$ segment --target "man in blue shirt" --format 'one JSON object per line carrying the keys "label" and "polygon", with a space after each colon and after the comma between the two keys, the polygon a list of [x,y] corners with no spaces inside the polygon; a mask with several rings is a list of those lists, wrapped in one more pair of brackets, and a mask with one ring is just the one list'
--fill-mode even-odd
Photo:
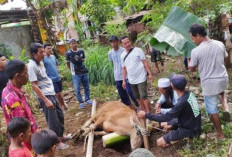
{"label": "man in blue shirt", "polygon": [[55,91],[60,104],[63,110],[67,110],[68,109],[67,104],[65,104],[61,93],[62,91],[62,81],[60,75],[59,77],[58,66],[58,62],[56,58],[52,53],[52,49],[50,44],[44,44],[44,48],[45,56],[43,61],[44,63],[45,69],[46,67],[46,72],[49,78],[52,80],[54,88]]}
{"label": "man in blue shirt", "polygon": [[117,89],[122,102],[127,105],[131,105],[131,102],[129,96],[130,96],[135,105],[138,106],[138,104],[131,90],[130,85],[127,79],[126,82],[126,89],[123,89],[122,86],[122,68],[121,59],[121,55],[125,50],[124,48],[120,47],[119,48],[118,37],[114,35],[111,35],[109,39],[110,44],[112,48],[112,50],[110,50],[108,54],[109,60],[113,62],[114,68],[114,75],[116,86]]}

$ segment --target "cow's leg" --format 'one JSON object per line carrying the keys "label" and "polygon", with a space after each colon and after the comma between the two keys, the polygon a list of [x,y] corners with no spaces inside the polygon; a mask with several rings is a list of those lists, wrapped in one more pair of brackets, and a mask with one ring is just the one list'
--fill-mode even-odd
{"label": "cow's leg", "polygon": [[106,121],[103,123],[103,127],[104,131],[109,132],[114,132],[120,135],[129,135],[128,129],[124,127],[118,126],[120,125],[117,125],[114,123],[110,121]]}
{"label": "cow's leg", "polygon": [[102,136],[108,134],[107,132],[103,131],[96,131],[98,132],[94,132],[94,135],[98,136]]}
{"label": "cow's leg", "polygon": [[101,118],[99,118],[95,121],[92,129],[95,129],[105,121],[105,118],[99,117]]}

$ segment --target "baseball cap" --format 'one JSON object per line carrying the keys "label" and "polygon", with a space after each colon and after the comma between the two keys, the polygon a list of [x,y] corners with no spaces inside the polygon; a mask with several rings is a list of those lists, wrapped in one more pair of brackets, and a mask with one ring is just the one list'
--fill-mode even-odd
{"label": "baseball cap", "polygon": [[170,79],[172,84],[176,89],[180,90],[184,90],[187,84],[187,81],[184,75],[172,73],[170,76]]}
{"label": "baseball cap", "polygon": [[109,42],[114,41],[118,41],[118,37],[115,35],[111,35],[109,38]]}
{"label": "baseball cap", "polygon": [[77,42],[77,40],[73,38],[69,40],[68,43],[71,44],[73,42]]}

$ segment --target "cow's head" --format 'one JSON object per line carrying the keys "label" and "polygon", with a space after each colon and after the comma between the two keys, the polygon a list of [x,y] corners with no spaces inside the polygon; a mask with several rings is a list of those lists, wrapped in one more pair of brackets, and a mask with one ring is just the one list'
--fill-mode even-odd
{"label": "cow's head", "polygon": [[134,128],[132,131],[132,133],[130,135],[130,139],[131,149],[133,150],[137,148],[141,147],[143,140],[142,142],[142,137],[140,133]]}

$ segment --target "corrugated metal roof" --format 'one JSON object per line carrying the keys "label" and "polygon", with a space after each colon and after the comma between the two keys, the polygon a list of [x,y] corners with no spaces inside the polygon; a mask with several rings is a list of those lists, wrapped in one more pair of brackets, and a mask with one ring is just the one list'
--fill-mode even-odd
{"label": "corrugated metal roof", "polygon": [[27,10],[3,10],[1,11],[0,12],[0,24],[5,24],[15,22],[27,21],[28,19],[28,17]]}
{"label": "corrugated metal roof", "polygon": [[143,16],[150,13],[152,11],[150,10],[144,10],[146,11],[142,11],[134,14],[130,16],[128,16],[123,19],[128,20],[134,19],[138,17]]}

